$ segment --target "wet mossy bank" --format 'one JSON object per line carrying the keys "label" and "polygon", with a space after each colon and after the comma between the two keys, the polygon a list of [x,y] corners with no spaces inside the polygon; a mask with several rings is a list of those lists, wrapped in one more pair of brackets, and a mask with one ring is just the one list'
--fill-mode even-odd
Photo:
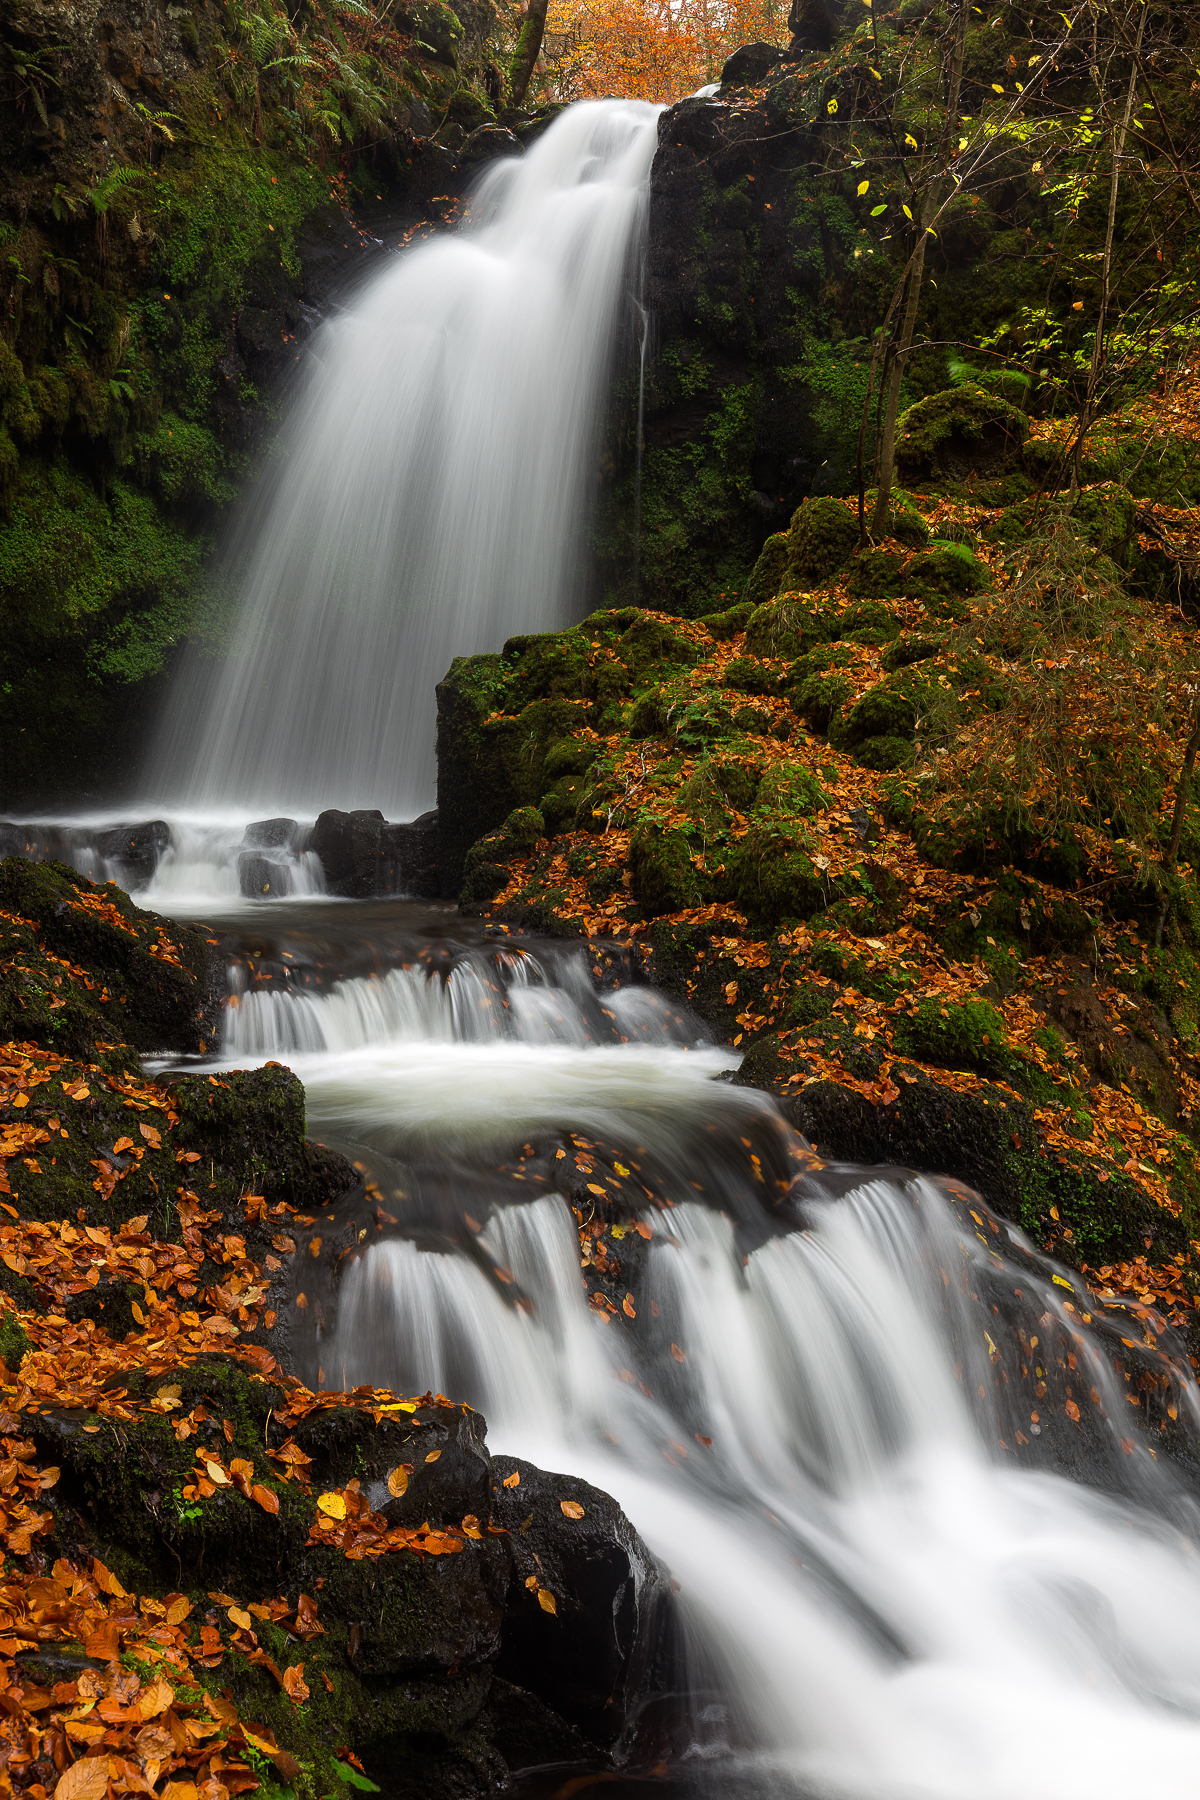
{"label": "wet mossy bank", "polygon": [[975,1186],[996,1209],[1110,1292],[1191,1291],[1200,1217],[1197,1161],[1200,962],[1194,879],[1200,848],[1190,792],[1176,813],[1195,629],[1177,602],[1186,569],[1144,525],[1156,514],[1113,483],[1096,482],[1072,506],[1064,496],[990,503],[935,484],[894,494],[889,536],[859,552],[853,507],[830,497],[807,501],[766,549],[735,606],[691,621],[629,607],[596,612],[572,631],[510,641],[500,654],[459,660],[439,690],[439,797],[443,879],[460,881],[462,906],[512,928],[629,942],[644,972],[699,1012],[717,1037],[746,1051],[740,1077],[777,1093],[790,1119],[829,1157],[945,1171]]}
{"label": "wet mossy bank", "polygon": [[[115,1757],[114,1793],[170,1779],[215,1797],[262,1788],[314,1800],[375,1782],[413,1800],[496,1791],[515,1767],[610,1751],[660,1681],[670,1639],[667,1582],[613,1502],[581,1482],[488,1454],[482,1417],[441,1397],[313,1393],[288,1371],[302,1364],[322,1386],[319,1272],[387,1228],[379,1197],[340,1156],[306,1139],[303,1087],[286,1068],[145,1078],[137,1052],[186,1056],[211,1044],[217,998],[208,936],[139,911],[117,887],[95,888],[63,865],[0,861],[0,996],[7,1039],[0,1051],[0,1435],[21,1479],[0,1489],[5,1609],[0,1664],[11,1705],[0,1727],[9,1791],[44,1800],[76,1756]],[[103,1728],[83,1725],[99,1698]]]}

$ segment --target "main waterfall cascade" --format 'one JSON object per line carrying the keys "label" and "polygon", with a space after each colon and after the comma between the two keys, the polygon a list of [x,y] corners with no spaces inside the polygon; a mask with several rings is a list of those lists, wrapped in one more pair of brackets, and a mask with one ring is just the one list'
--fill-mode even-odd
{"label": "main waterfall cascade", "polygon": [[[440,1387],[485,1412],[491,1448],[581,1476],[616,1497],[678,1582],[694,1697],[678,1752],[687,1792],[730,1800],[831,1796],[868,1800],[1117,1800],[1154,1775],[1169,1792],[1192,1792],[1200,1756],[1200,1509],[1149,1434],[1131,1424],[1127,1390],[1074,1286],[977,1202],[931,1180],[824,1174],[766,1096],[725,1084],[737,1057],[704,1043],[695,1022],[645,986],[596,991],[596,952],[498,942],[396,941],[381,965],[365,970],[360,947],[342,979],[284,921],[272,948],[233,958],[225,1065],[284,1056],[306,1083],[311,1131],[369,1163],[400,1223],[348,1270],[320,1356],[330,1386]],[[644,1227],[626,1266],[637,1322],[598,1320],[581,1283],[578,1225],[564,1193],[500,1160],[553,1134],[579,1133],[640,1189]],[[1200,1407],[1181,1347],[1165,1335],[1156,1366],[1187,1426],[1200,1426]],[[1087,1484],[1054,1471],[1061,1446]]]}
{"label": "main waterfall cascade", "polygon": [[316,340],[312,377],[288,422],[274,495],[252,523],[254,549],[238,601],[236,634],[214,690],[211,665],[197,654],[175,691],[149,766],[154,793],[201,817],[286,812],[309,818],[324,806],[380,808],[391,819],[409,818],[434,802],[434,690],[454,656],[498,647],[511,634],[561,627],[583,610],[582,535],[614,342],[636,265],[659,108],[635,102],[581,102],[563,113],[523,156],[489,166],[474,192],[464,228],[397,257]]}

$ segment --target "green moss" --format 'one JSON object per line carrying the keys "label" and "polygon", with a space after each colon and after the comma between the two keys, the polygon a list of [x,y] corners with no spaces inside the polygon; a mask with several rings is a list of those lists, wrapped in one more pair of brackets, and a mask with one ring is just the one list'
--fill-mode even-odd
{"label": "green moss", "polygon": [[778,532],[768,537],[755,564],[743,593],[743,604],[759,606],[774,598],[783,584],[788,563],[790,542],[788,533]]}
{"label": "green moss", "polygon": [[858,523],[845,505],[829,496],[806,500],[793,516],[788,535],[788,549],[785,580],[788,587],[806,589],[822,585],[848,561],[858,541]]}
{"label": "green moss", "polygon": [[931,395],[912,406],[899,419],[895,455],[897,469],[905,483],[960,483],[978,474],[995,474],[1012,465],[1029,433],[1029,420],[1021,410],[996,395],[969,383]]}
{"label": "green moss", "polygon": [[828,897],[825,885],[812,859],[814,845],[809,833],[778,820],[767,820],[753,825],[728,863],[739,906],[760,926],[769,929],[788,920],[806,920],[823,909]]}
{"label": "green moss", "polygon": [[1008,1074],[1013,1062],[1003,1018],[988,1001],[972,998],[960,1003],[931,996],[922,999],[913,1013],[896,1021],[893,1039],[896,1049],[928,1063],[951,1069],[974,1070],[988,1075]]}
{"label": "green moss", "polygon": [[24,1357],[33,1347],[32,1341],[24,1329],[15,1310],[7,1310],[0,1321],[0,1355],[10,1373],[18,1372]]}
{"label": "green moss", "polygon": [[776,600],[758,607],[751,616],[746,627],[746,648],[748,653],[765,658],[795,658],[803,655],[817,644],[828,640],[831,635],[830,625],[813,610],[790,600]]}
{"label": "green moss", "polygon": [[711,884],[692,864],[692,845],[683,830],[646,823],[634,832],[630,845],[629,864],[633,896],[649,917],[653,917],[706,904],[711,898]]}

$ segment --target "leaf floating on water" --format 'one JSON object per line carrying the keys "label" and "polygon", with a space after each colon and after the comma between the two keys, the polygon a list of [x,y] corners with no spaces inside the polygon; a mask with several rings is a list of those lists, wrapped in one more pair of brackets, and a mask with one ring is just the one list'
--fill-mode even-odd
{"label": "leaf floating on water", "polygon": [[537,1592],[538,1603],[542,1610],[554,1616],[557,1610],[555,1596],[544,1588],[539,1588]]}
{"label": "leaf floating on water", "polygon": [[342,1494],[334,1492],[328,1492],[322,1494],[318,1499],[317,1504],[318,1510],[329,1517],[341,1521],[345,1520],[347,1516],[347,1508],[345,1499]]}
{"label": "leaf floating on water", "polygon": [[585,1508],[576,1501],[562,1500],[559,1505],[563,1514],[569,1518],[577,1520],[585,1516]]}
{"label": "leaf floating on water", "polygon": [[392,1497],[397,1498],[402,1497],[407,1490],[408,1482],[408,1474],[402,1465],[390,1470],[387,1479],[388,1490]]}

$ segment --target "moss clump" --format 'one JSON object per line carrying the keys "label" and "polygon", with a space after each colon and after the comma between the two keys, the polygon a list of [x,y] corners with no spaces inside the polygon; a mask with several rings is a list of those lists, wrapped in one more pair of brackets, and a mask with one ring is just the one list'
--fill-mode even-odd
{"label": "moss clump", "polygon": [[935,1066],[998,1075],[1007,1073],[1014,1060],[1001,1014],[989,1002],[974,997],[958,1003],[933,996],[922,999],[913,1013],[897,1021],[893,1040],[897,1049]]}
{"label": "moss clump", "polygon": [[787,537],[788,549],[785,578],[787,586],[807,589],[823,584],[848,561],[858,541],[857,522],[843,503],[827,496],[806,500],[794,514]]}
{"label": "moss clump", "polygon": [[10,1373],[17,1373],[26,1354],[33,1347],[32,1342],[22,1325],[15,1310],[7,1310],[0,1322],[0,1355]]}
{"label": "moss clump", "polygon": [[767,930],[787,921],[804,921],[823,909],[828,897],[825,885],[814,864],[809,837],[775,818],[754,824],[730,861],[739,906]]}
{"label": "moss clump", "polygon": [[774,598],[783,584],[789,560],[790,539],[788,533],[781,532],[768,536],[743,592],[742,604],[758,606]]}
{"label": "moss clump", "polygon": [[711,898],[711,885],[694,866],[692,845],[684,830],[648,824],[638,828],[631,841],[629,859],[632,893],[647,915],[653,917],[702,905]]}
{"label": "moss clump", "polygon": [[697,622],[706,628],[712,636],[720,641],[731,639],[739,632],[744,630],[759,602],[754,600],[745,600],[722,612],[702,615]]}
{"label": "moss clump", "polygon": [[1015,465],[1029,432],[1029,419],[1019,408],[971,383],[933,394],[915,404],[899,419],[895,454],[897,470],[906,484],[960,484],[974,477],[1002,475]]}
{"label": "moss clump", "polygon": [[750,654],[767,658],[796,658],[830,637],[830,626],[811,609],[787,600],[775,600],[755,609],[746,627],[746,649]]}

